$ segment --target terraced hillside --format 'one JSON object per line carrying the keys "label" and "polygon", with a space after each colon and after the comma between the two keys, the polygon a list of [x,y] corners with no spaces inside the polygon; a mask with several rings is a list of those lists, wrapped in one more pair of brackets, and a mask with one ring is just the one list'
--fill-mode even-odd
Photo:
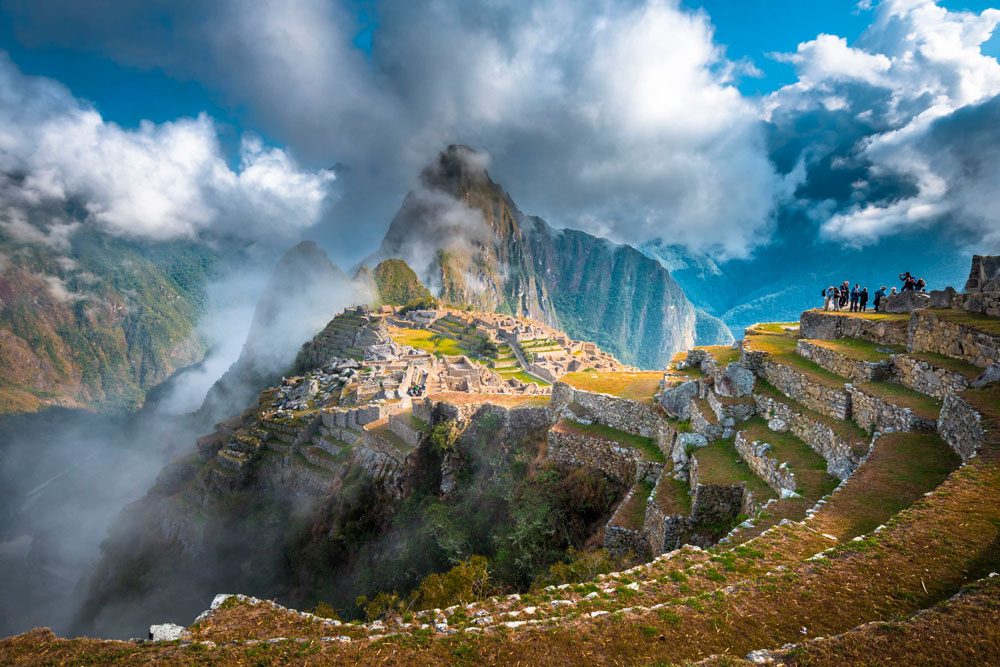
{"label": "terraced hillside", "polygon": [[[597,471],[630,487],[604,529],[605,546],[645,554],[645,562],[625,570],[594,576],[568,574],[562,581],[509,594],[469,593],[435,607],[388,611],[364,621],[347,622],[306,614],[246,596],[222,596],[174,641],[141,643],[61,639],[41,630],[0,642],[0,660],[17,663],[35,658],[165,664],[309,661],[319,664],[689,664],[782,663],[996,664],[1000,658],[997,572],[1000,568],[1000,384],[983,371],[1000,363],[1000,320],[955,309],[924,309],[895,316],[807,311],[798,322],[754,326],[735,347],[697,348],[676,358],[653,396],[644,378],[580,377],[553,386],[546,456],[561,464]],[[423,418],[433,425],[440,417],[421,408]]]}

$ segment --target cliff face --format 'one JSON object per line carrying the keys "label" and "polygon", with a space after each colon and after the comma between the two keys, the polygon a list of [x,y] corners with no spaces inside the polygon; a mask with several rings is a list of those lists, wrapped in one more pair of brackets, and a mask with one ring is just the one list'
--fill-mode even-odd
{"label": "cliff face", "polygon": [[379,302],[383,304],[404,305],[420,300],[431,298],[431,292],[421,283],[413,269],[402,260],[393,258],[385,260],[377,265],[372,275],[378,295]]}
{"label": "cliff face", "polygon": [[41,244],[26,244],[0,235],[0,412],[31,412],[52,404],[114,412],[133,410],[142,404],[146,391],[182,367],[199,360],[204,350],[193,329],[204,305],[206,280],[219,258],[212,252],[194,244],[178,243],[147,245],[81,230],[72,236],[65,249]]}
{"label": "cliff face", "polygon": [[695,313],[683,292],[661,265],[627,245],[616,245],[578,230],[554,230],[539,218],[524,216],[507,193],[488,176],[481,155],[463,146],[450,146],[420,175],[420,188],[408,194],[390,226],[376,258],[400,257],[406,260],[445,301],[477,308],[532,317],[567,331],[571,337],[595,341],[623,361],[651,368],[664,366],[672,354],[694,343]]}

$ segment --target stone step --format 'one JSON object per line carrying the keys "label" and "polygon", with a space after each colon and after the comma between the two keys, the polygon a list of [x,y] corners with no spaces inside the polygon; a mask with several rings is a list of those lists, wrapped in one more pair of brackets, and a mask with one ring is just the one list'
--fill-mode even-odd
{"label": "stone step", "polygon": [[862,382],[871,380],[882,381],[893,379],[894,374],[893,356],[905,352],[905,348],[897,345],[877,344],[866,340],[856,339],[813,340],[801,339],[797,343],[796,351],[801,356],[814,362],[830,372],[854,381]]}

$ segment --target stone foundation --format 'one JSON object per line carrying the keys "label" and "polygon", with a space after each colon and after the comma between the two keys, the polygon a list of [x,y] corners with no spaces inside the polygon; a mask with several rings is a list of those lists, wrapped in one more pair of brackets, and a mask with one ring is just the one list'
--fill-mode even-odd
{"label": "stone foundation", "polygon": [[984,441],[985,433],[982,422],[982,415],[958,395],[951,395],[946,397],[937,424],[938,431],[942,437],[957,454],[966,462],[979,450]]}
{"label": "stone foundation", "polygon": [[596,437],[565,431],[561,431],[556,429],[549,431],[547,438],[548,447],[546,456],[548,460],[567,465],[582,467],[602,472],[611,478],[623,484],[632,485],[638,477],[645,463],[635,450]]}
{"label": "stone foundation", "polygon": [[875,320],[818,310],[810,310],[802,313],[800,319],[800,334],[803,339],[815,339],[859,338],[881,344],[907,345],[907,320]]}
{"label": "stone foundation", "polygon": [[882,381],[891,379],[894,372],[894,367],[891,359],[880,362],[869,362],[852,359],[834,350],[801,338],[797,343],[797,353],[801,356],[814,362],[825,369],[831,372],[858,382],[871,381]]}

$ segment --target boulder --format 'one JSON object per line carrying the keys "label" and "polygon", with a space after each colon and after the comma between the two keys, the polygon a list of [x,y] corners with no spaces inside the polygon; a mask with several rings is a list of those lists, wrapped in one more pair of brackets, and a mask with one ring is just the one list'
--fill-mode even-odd
{"label": "boulder", "polygon": [[973,255],[972,263],[968,280],[965,286],[965,292],[969,293],[976,292],[1000,292],[1000,256],[987,256]]}
{"label": "boulder", "polygon": [[995,363],[989,365],[972,383],[972,388],[981,388],[989,384],[1000,381],[1000,364]]}
{"label": "boulder", "polygon": [[679,419],[686,420],[690,418],[690,402],[699,395],[699,384],[695,381],[687,381],[671,388],[666,388],[661,395],[660,400],[660,404],[668,415]]}
{"label": "boulder", "polygon": [[679,433],[677,440],[678,448],[686,451],[691,448],[704,447],[708,445],[708,440],[704,435],[697,433]]}
{"label": "boulder", "polygon": [[930,294],[913,290],[907,290],[894,295],[890,296],[885,300],[885,304],[882,310],[888,313],[909,313],[919,309],[929,307],[931,300]]}
{"label": "boulder", "polygon": [[171,641],[176,641],[181,639],[185,632],[185,627],[170,623],[163,624],[155,624],[150,626],[148,637],[150,641],[158,642]]}
{"label": "boulder", "polygon": [[788,423],[782,419],[776,417],[769,420],[767,424],[769,429],[774,432],[781,433],[788,431],[789,427]]}
{"label": "boulder", "polygon": [[929,307],[936,308],[947,308],[951,307],[952,300],[957,293],[955,289],[949,286],[942,290],[936,290],[929,292],[930,300]]}
{"label": "boulder", "polygon": [[755,378],[754,374],[738,362],[734,362],[727,365],[721,376],[720,381],[716,383],[716,391],[719,395],[736,398],[749,396],[754,388]]}

